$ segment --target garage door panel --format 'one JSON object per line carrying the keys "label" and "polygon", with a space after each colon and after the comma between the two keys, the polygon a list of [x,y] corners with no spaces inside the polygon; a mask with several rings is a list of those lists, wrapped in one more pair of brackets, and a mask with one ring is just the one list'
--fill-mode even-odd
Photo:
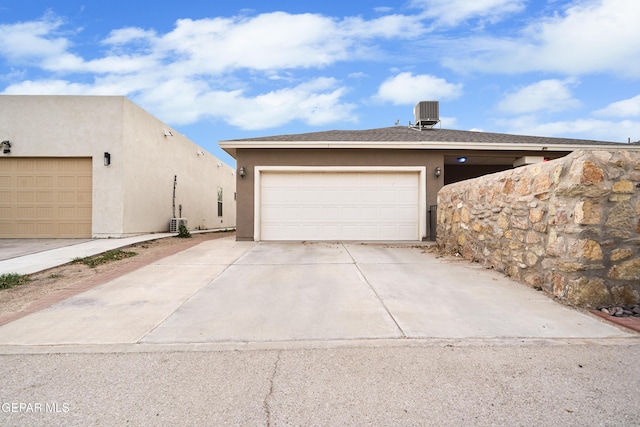
{"label": "garage door panel", "polygon": [[73,223],[61,223],[60,222],[58,231],[61,233],[70,234],[76,234],[78,231],[78,225],[77,225]]}
{"label": "garage door panel", "polygon": [[[38,203],[46,203],[48,204],[53,202],[53,193],[49,191],[38,191],[36,192],[35,193],[35,201]],[[29,201],[34,201],[33,198],[34,193],[32,192],[30,195]]]}
{"label": "garage door panel", "polygon": [[34,222],[22,222],[18,223],[18,236],[15,237],[22,237],[34,235],[40,235],[41,233],[39,229],[37,228],[38,224]]}
{"label": "garage door panel", "polygon": [[53,187],[55,182],[54,177],[52,176],[37,176],[35,182],[35,186],[39,188],[48,187]]}
{"label": "garage door panel", "polygon": [[73,219],[77,216],[75,207],[59,207],[58,210],[58,217],[63,220],[69,219]]}
{"label": "garage door panel", "polygon": [[91,222],[90,220],[92,212],[91,206],[79,206],[75,208],[77,213],[77,218],[81,218],[85,220],[81,221],[78,221],[78,224],[89,224],[90,227]]}
{"label": "garage door panel", "polygon": [[[2,206],[4,207],[0,207],[0,219],[8,219],[12,218],[12,210],[10,207],[6,207]],[[8,227],[8,224],[1,224],[5,227]]]}
{"label": "garage door panel", "polygon": [[0,198],[0,237],[40,238],[84,238],[91,237],[92,197],[92,167],[90,158],[1,158],[0,163],[0,182],[7,182],[6,190]]}
{"label": "garage door panel", "polygon": [[75,188],[77,184],[76,183],[76,178],[73,176],[61,176],[59,177],[58,178],[58,187],[67,188]]}
{"label": "garage door panel", "polygon": [[34,202],[35,200],[34,193],[31,191],[18,191],[16,194],[16,199],[18,203],[27,203]]}
{"label": "garage door panel", "polygon": [[395,172],[298,172],[294,173],[278,172],[262,172],[260,183],[260,238],[267,240],[419,240],[419,224],[420,174],[416,172]]}
{"label": "garage door panel", "polygon": [[308,217],[311,219],[320,221],[322,218],[326,218],[328,222],[328,220],[339,218],[342,216],[340,207],[332,206],[323,206],[325,207],[320,206],[320,207],[307,209],[309,213]]}
{"label": "garage door panel", "polygon": [[35,207],[17,207],[17,214],[18,218],[23,219],[31,219],[35,218]]}
{"label": "garage door panel", "polygon": [[35,210],[36,217],[35,218],[39,220],[42,219],[49,219],[53,217],[55,209],[50,206],[46,206],[48,207],[37,207]]}
{"label": "garage door panel", "polygon": [[91,236],[92,230],[92,225],[90,221],[88,222],[82,223],[78,223],[76,226],[76,233],[79,235],[86,235]]}
{"label": "garage door panel", "polygon": [[61,203],[74,203],[76,200],[76,192],[70,191],[59,191],[58,194],[58,202]]}
{"label": "garage door panel", "polygon": [[36,229],[38,234],[43,236],[47,236],[54,235],[56,230],[56,226],[57,225],[52,222],[39,222],[35,223],[35,229]]}
{"label": "garage door panel", "polygon": [[91,205],[92,201],[92,195],[91,191],[77,191],[76,194],[76,203],[77,201],[80,207],[88,207]]}
{"label": "garage door panel", "polygon": [[35,187],[35,177],[31,176],[18,176],[17,179],[17,187],[20,188],[28,188]]}

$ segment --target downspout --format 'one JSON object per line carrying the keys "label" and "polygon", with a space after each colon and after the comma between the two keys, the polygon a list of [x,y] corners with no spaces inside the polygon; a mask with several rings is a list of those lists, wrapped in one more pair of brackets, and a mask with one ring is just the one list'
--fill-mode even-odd
{"label": "downspout", "polygon": [[177,175],[174,175],[173,192],[172,211],[173,218],[176,218],[176,195],[177,179]]}

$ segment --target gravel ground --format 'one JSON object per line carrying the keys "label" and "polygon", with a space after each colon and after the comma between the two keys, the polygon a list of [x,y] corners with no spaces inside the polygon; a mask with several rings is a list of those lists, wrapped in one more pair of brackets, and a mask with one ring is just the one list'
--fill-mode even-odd
{"label": "gravel ground", "polygon": [[498,344],[490,342],[390,346],[359,348],[285,349],[279,350],[154,352],[82,354],[29,354],[0,356],[0,424],[12,426],[31,425],[88,426],[93,425],[362,425],[507,426],[640,426],[640,365],[636,362],[640,345],[634,339],[614,342],[502,342]]}

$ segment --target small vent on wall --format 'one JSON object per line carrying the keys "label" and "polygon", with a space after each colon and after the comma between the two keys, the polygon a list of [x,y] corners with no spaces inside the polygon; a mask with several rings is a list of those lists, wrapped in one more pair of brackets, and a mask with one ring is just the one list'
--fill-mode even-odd
{"label": "small vent on wall", "polygon": [[422,101],[415,104],[414,111],[415,123],[409,127],[419,130],[430,129],[440,122],[439,115],[439,101]]}

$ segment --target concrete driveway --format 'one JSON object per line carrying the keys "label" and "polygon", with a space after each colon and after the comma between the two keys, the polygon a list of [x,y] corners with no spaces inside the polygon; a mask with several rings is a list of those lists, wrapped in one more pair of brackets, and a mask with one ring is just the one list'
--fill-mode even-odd
{"label": "concrete driveway", "polygon": [[541,293],[510,280],[499,273],[453,258],[440,258],[420,245],[400,244],[235,242],[232,237],[205,242],[1,327],[0,345],[123,344],[161,344],[367,340],[393,340],[447,338],[598,338],[638,336],[589,315],[558,304]]}

